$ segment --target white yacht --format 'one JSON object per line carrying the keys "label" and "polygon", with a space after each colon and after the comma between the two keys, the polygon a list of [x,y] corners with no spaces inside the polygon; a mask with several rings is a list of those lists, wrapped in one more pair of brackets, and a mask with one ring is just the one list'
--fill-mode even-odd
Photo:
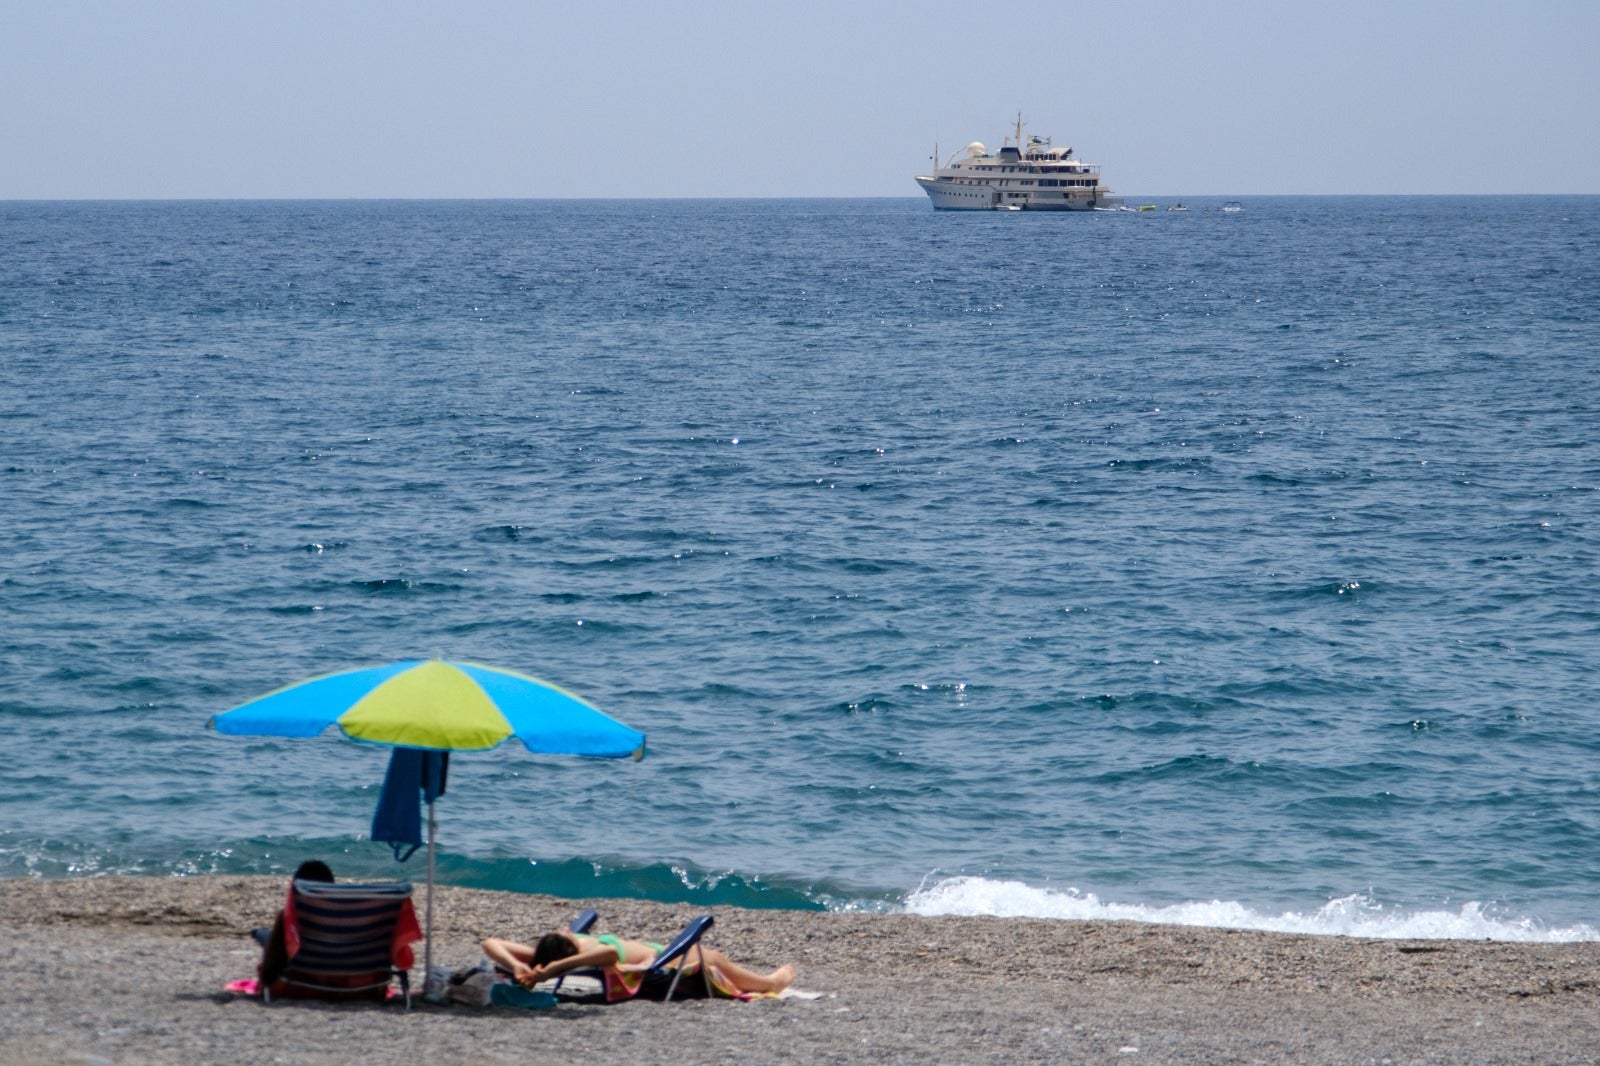
{"label": "white yacht", "polygon": [[933,159],[935,173],[915,177],[937,210],[1016,210],[1083,211],[1119,205],[1120,201],[1110,196],[1111,190],[1100,182],[1099,166],[1079,160],[1071,147],[1054,148],[1049,138],[1031,137],[1023,144],[1023,124],[1019,112],[1014,139],[1006,137],[1004,146],[993,154],[980,142],[972,142],[941,166],[937,147]]}

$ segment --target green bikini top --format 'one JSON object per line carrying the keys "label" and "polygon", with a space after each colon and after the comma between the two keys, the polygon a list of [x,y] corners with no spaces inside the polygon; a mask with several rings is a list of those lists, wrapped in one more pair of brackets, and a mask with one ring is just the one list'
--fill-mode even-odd
{"label": "green bikini top", "polygon": [[[626,950],[622,939],[609,933],[592,936],[598,943],[612,948],[616,951],[619,964],[626,960]],[[663,945],[648,941],[640,941],[659,955],[663,949]]]}

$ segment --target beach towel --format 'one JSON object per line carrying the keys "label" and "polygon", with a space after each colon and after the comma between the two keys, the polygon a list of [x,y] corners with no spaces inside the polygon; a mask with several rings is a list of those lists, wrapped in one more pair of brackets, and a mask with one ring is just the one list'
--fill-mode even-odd
{"label": "beach towel", "polygon": [[[675,971],[620,971],[613,967],[603,969],[605,1002],[615,1003],[637,998],[660,1001],[665,998],[675,975]],[[708,969],[710,992],[702,975],[699,963],[684,966],[673,999],[702,999],[710,997],[746,1001],[767,998],[780,998],[777,993],[752,993],[740,992],[727,982],[714,966]]]}
{"label": "beach towel", "polygon": [[432,803],[445,792],[449,753],[401,747],[393,749],[374,815],[371,833],[372,840],[389,842],[397,861],[405,862],[423,843],[420,802]]}
{"label": "beach towel", "polygon": [[[228,982],[224,987],[224,991],[232,994],[259,998],[263,992],[259,981],[255,978],[243,978]],[[398,988],[388,988],[386,998],[390,1001],[403,999],[405,994]]]}

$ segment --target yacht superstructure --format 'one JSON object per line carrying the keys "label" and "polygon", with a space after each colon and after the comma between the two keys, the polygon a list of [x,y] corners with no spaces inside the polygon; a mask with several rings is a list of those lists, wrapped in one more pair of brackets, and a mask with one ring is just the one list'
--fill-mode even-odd
{"label": "yacht superstructure", "polygon": [[1031,137],[1023,142],[1023,124],[1019,113],[1013,138],[1006,138],[1004,146],[992,154],[981,142],[973,141],[940,167],[936,148],[933,174],[916,176],[916,181],[928,195],[934,208],[942,210],[1088,210],[1120,204],[1110,196],[1111,190],[1100,182],[1099,166],[1079,160],[1071,147],[1054,148],[1049,138]]}

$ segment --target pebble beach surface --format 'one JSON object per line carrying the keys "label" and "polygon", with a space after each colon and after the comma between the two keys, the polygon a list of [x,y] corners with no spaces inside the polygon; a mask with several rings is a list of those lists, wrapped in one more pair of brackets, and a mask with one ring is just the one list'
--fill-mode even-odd
{"label": "pebble beach surface", "polygon": [[[646,1061],[705,1062],[1091,1062],[1592,1063],[1600,1046],[1600,944],[1374,940],[1302,936],[1133,923],[718,909],[710,943],[757,968],[793,962],[811,999],[558,1006],[547,1010],[420,1005],[411,1011],[375,1005],[264,1004],[222,991],[228,980],[252,975],[257,953],[246,931],[269,922],[282,900],[283,880],[257,877],[109,878],[0,880],[0,1061],[88,1063],[335,1063]],[[625,900],[574,901],[499,892],[440,887],[435,894],[435,965],[462,966],[479,962],[478,939],[495,933],[522,937],[558,925],[587,903],[599,908],[610,931],[665,939],[695,914],[689,908]]]}

